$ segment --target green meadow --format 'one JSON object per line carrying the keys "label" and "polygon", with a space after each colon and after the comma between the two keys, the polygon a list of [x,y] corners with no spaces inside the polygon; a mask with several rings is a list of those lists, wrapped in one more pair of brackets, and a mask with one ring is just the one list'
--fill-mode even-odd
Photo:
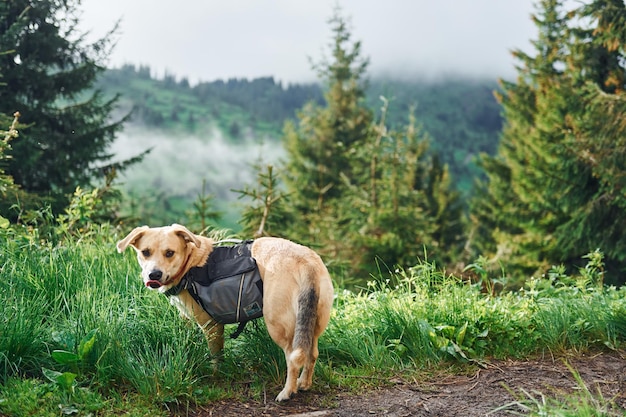
{"label": "green meadow", "polygon": [[[91,415],[166,416],[175,411],[226,399],[240,400],[270,398],[280,390],[286,376],[283,353],[268,337],[262,319],[248,325],[241,337],[228,341],[216,368],[199,329],[181,318],[165,297],[142,286],[134,253],[117,254],[114,243],[128,231],[108,226],[89,225],[81,234],[66,237],[53,244],[43,241],[35,230],[0,229],[0,415],[25,416]],[[383,271],[364,288],[348,290],[340,286],[341,277],[336,277],[336,299],[330,324],[320,341],[320,354],[313,389],[324,394],[339,390],[358,391],[384,383],[384,377],[428,375],[435,371],[472,369],[495,358],[530,358],[545,354],[558,355],[623,348],[626,335],[626,289],[602,285],[602,254],[596,251],[587,257],[587,265],[574,276],[568,276],[557,266],[544,277],[529,278],[522,289],[504,292],[497,288],[505,276],[488,276],[477,261],[467,272],[473,279],[451,276],[432,264],[416,259],[415,266],[406,270]]]}

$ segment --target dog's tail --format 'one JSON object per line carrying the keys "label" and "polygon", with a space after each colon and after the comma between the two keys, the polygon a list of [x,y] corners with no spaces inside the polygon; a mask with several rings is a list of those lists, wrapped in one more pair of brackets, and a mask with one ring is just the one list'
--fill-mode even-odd
{"label": "dog's tail", "polygon": [[[302,289],[298,297],[298,306],[295,331],[290,359],[300,366],[303,365],[311,354],[315,329],[317,325],[317,313],[319,298],[319,289],[314,280],[309,280],[310,285]],[[308,272],[313,274],[313,271]]]}

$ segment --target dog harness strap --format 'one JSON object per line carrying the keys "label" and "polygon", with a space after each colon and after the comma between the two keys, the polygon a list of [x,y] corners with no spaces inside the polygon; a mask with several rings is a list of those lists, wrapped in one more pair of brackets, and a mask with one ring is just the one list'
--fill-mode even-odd
{"label": "dog harness strap", "polygon": [[182,290],[187,288],[188,281],[187,280],[187,276],[185,275],[176,286],[172,287],[165,292],[164,291],[164,295],[168,297],[173,296],[179,295]]}
{"label": "dog harness strap", "polygon": [[240,336],[244,329],[248,321],[242,321],[244,322],[239,322],[237,329],[232,333],[231,333],[230,337],[231,339],[235,339]]}
{"label": "dog harness strap", "polygon": [[241,320],[240,314],[241,308],[241,303],[242,297],[243,287],[245,276],[245,274],[242,274],[240,278],[240,282],[238,295],[237,304],[236,318],[236,322],[240,322]]}

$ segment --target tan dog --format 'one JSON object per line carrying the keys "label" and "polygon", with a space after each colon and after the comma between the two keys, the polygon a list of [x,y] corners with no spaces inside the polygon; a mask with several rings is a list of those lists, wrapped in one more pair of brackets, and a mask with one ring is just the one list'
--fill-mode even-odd
{"label": "tan dog", "polygon": [[[251,249],[252,257],[256,260],[263,282],[263,313],[268,331],[273,340],[284,350],[287,364],[287,377],[284,389],[276,396],[276,401],[288,400],[298,389],[306,390],[311,387],[315,363],[318,357],[318,339],[327,326],[333,301],[333,288],[330,276],[322,260],[313,250],[284,239],[265,237],[254,240]],[[146,226],[138,227],[117,243],[117,252],[122,252],[131,245],[136,251],[144,283],[151,288],[157,287],[162,293],[177,285],[181,279],[192,267],[204,265],[213,249],[213,239],[194,234],[182,225],[174,224],[166,227],[150,228]],[[206,336],[211,352],[216,354],[224,347],[224,326],[216,322],[192,297],[186,289],[177,294],[171,297],[172,303],[176,305],[183,315],[196,321]]]}

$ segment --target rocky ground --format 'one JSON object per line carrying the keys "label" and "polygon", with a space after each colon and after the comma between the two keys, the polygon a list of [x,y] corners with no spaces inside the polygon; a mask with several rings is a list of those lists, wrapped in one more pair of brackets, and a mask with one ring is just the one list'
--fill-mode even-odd
{"label": "rocky ground", "polygon": [[186,409],[185,414],[195,417],[291,416],[304,417],[392,416],[441,416],[450,417],[507,416],[525,414],[523,405],[535,401],[542,402],[544,397],[558,397],[587,388],[597,398],[602,398],[601,404],[609,406],[605,416],[626,416],[626,352],[607,352],[565,358],[585,382],[583,386],[578,382],[562,358],[548,358],[526,361],[492,361],[468,377],[451,375],[426,381],[391,380],[380,389],[375,389],[359,395],[339,391],[333,394],[312,392],[300,393],[284,405],[276,403],[270,398],[262,402],[235,402],[223,401],[190,411]]}

